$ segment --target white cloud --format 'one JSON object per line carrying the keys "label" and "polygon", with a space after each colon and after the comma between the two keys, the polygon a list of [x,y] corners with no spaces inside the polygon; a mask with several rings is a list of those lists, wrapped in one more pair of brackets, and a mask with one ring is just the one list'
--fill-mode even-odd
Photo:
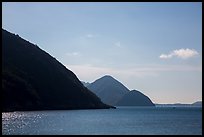
{"label": "white cloud", "polygon": [[159,56],[161,59],[165,59],[172,58],[173,55],[172,54],[166,55],[167,54],[162,54]]}
{"label": "white cloud", "polygon": [[171,58],[175,56],[180,58],[185,59],[195,56],[199,54],[196,50],[192,49],[190,49],[186,48],[188,49],[183,49],[175,50],[168,54],[162,54],[158,57],[162,59],[167,59]]}
{"label": "white cloud", "polygon": [[175,55],[177,55],[179,57],[184,59],[192,57],[199,54],[198,53],[196,50],[192,49],[192,50],[187,48],[187,49],[174,50]]}
{"label": "white cloud", "polygon": [[80,52],[69,52],[71,53],[66,53],[67,56],[81,56]]}

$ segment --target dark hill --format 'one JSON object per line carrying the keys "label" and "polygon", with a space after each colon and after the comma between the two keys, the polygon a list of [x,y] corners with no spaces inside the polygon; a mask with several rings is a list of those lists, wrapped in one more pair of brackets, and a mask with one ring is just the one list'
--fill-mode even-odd
{"label": "dark hill", "polygon": [[124,85],[112,77],[107,75],[98,79],[92,83],[87,86],[88,90],[89,89],[99,97],[100,97],[103,102],[107,104],[112,105],[116,104],[123,96],[124,95],[129,91]]}
{"label": "dark hill", "polygon": [[202,101],[198,101],[191,104],[193,106],[201,106],[202,108]]}
{"label": "dark hill", "polygon": [[102,103],[98,97],[87,89],[78,79],[74,73],[69,70],[54,58],[44,51],[37,46],[21,38],[17,35],[15,35],[7,31],[2,29],[2,93],[3,97],[2,99],[3,111],[35,110],[72,109],[85,109],[106,108],[110,108],[110,106]]}
{"label": "dark hill", "polygon": [[112,77],[112,76],[107,75],[98,79],[92,83],[87,86],[87,88],[97,95],[99,97],[100,97],[103,102],[110,105],[129,106],[154,106],[154,105],[150,99],[146,96],[140,92],[135,90],[131,91],[127,88],[120,82]]}
{"label": "dark hill", "polygon": [[116,105],[119,106],[155,106],[149,98],[142,93],[136,90],[131,90],[133,91],[130,91],[124,95],[122,99],[118,101]]}
{"label": "dark hill", "polygon": [[86,88],[90,83],[89,82],[85,82],[81,81],[81,82]]}

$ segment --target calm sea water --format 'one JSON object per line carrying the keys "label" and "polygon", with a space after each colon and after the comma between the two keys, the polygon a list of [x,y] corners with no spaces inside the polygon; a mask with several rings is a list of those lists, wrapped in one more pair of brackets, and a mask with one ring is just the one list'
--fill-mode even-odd
{"label": "calm sea water", "polygon": [[27,134],[31,135],[36,134],[45,135],[55,134],[59,135],[68,134],[76,134],[81,135],[90,134],[94,134],[98,135],[103,134],[111,134],[109,135],[117,134],[122,135],[126,134],[147,135],[180,135],[178,134],[187,135],[202,135],[202,107],[178,107],[174,108],[170,107],[119,107],[116,109],[106,109],[84,110],[71,110],[49,111],[40,111],[20,112],[16,112],[2,113],[2,135]]}

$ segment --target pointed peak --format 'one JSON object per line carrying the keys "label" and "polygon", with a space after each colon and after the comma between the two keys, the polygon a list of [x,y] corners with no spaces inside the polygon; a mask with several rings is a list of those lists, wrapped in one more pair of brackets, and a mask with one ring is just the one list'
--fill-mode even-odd
{"label": "pointed peak", "polygon": [[102,77],[97,80],[100,80],[111,81],[115,81],[119,82],[119,81],[110,75],[106,75],[102,76]]}
{"label": "pointed peak", "polygon": [[147,96],[140,91],[138,90],[133,89],[135,90],[131,90],[130,93],[134,94],[137,93],[135,94],[140,94],[145,96]]}
{"label": "pointed peak", "polygon": [[109,75],[106,75],[100,78],[108,78],[115,79],[113,77]]}

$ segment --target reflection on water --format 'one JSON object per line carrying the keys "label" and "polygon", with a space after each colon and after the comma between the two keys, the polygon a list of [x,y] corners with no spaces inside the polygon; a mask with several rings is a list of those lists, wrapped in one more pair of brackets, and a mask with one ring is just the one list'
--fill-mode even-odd
{"label": "reflection on water", "polygon": [[84,110],[72,110],[50,111],[39,111],[17,112],[2,113],[2,134],[26,134],[30,135],[35,134],[56,134],[60,135],[67,134],[147,134],[145,135],[152,134],[162,135],[169,134],[174,134],[172,135],[181,134],[193,135],[196,134],[202,134],[202,108],[186,108],[178,107],[180,108],[158,107],[119,107],[116,109],[106,109]]}
{"label": "reflection on water", "polygon": [[35,112],[11,112],[9,113],[2,113],[2,133],[4,134],[5,131],[5,134],[12,134],[17,132],[15,131],[21,131],[20,134],[23,134],[27,132],[23,131],[28,128],[33,128],[36,126],[33,127],[33,125],[39,121],[44,114],[38,114]]}

